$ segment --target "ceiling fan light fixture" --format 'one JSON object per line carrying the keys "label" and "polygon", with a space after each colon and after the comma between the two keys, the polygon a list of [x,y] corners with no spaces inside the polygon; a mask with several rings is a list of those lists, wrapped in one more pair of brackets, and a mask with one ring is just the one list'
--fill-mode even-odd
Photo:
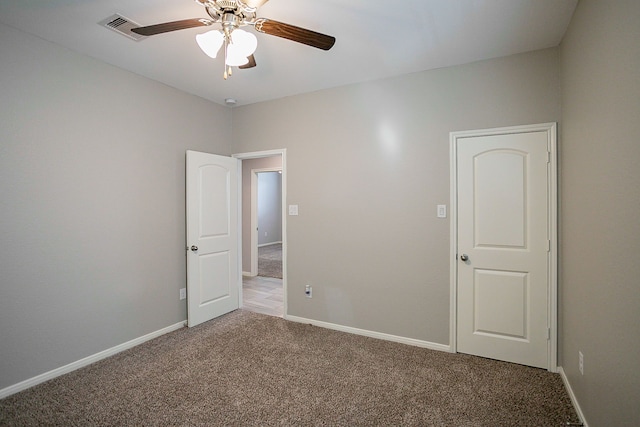
{"label": "ceiling fan light fixture", "polygon": [[222,29],[196,35],[196,40],[203,53],[212,58],[216,58],[223,45],[224,65],[223,77],[225,80],[233,73],[232,66],[237,66],[243,69],[253,68],[257,65],[254,56],[257,46],[257,39],[255,35],[239,28],[249,25],[253,26],[254,31],[290,40],[320,49],[327,50],[331,49],[335,43],[335,37],[330,36],[306,29],[265,18],[258,18],[255,12],[269,0],[195,0],[199,5],[204,7],[210,18],[192,19],[186,19],[139,27],[131,28],[130,31],[142,36],[148,36],[186,29],[219,24]]}
{"label": "ceiling fan light fixture", "polygon": [[224,41],[224,36],[219,30],[213,30],[208,32],[201,34],[196,35],[196,40],[199,46],[204,53],[208,56],[212,58],[216,58],[217,54],[221,47]]}

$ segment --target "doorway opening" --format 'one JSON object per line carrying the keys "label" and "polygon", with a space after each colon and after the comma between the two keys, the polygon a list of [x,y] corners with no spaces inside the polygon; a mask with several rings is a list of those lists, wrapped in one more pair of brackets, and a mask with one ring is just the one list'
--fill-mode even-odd
{"label": "doorway opening", "polygon": [[286,176],[285,149],[259,152],[237,154],[232,156],[241,160],[242,203],[241,216],[242,221],[241,260],[243,278],[240,293],[240,307],[246,310],[286,318],[286,216],[284,215],[286,199]]}

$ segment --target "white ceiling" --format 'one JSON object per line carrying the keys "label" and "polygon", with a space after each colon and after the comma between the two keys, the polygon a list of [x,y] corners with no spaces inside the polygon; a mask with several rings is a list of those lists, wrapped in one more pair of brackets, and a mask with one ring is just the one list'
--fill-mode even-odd
{"label": "white ceiling", "polygon": [[117,13],[142,25],[192,18],[208,17],[202,6],[190,0],[0,0],[0,22],[122,68],[221,104],[228,98],[235,98],[242,105],[328,88],[556,46],[562,39],[578,0],[271,0],[258,10],[258,15],[334,36],[338,41],[329,52],[265,34],[258,34],[257,68],[236,71],[226,82],[222,77],[223,65],[221,58],[211,59],[203,54],[195,42],[195,35],[211,28],[196,28],[158,35],[136,42],[98,25],[99,21]]}

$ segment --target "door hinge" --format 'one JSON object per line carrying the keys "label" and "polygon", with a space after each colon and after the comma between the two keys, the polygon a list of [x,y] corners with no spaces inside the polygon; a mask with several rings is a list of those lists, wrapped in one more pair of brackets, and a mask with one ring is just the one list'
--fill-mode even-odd
{"label": "door hinge", "polygon": [[547,328],[547,340],[550,340],[551,336],[551,333],[550,328]]}
{"label": "door hinge", "polygon": [[550,240],[548,238],[547,240],[547,252],[550,252],[551,246]]}
{"label": "door hinge", "polygon": [[548,150],[547,155],[547,163],[550,163],[551,159],[551,154]]}

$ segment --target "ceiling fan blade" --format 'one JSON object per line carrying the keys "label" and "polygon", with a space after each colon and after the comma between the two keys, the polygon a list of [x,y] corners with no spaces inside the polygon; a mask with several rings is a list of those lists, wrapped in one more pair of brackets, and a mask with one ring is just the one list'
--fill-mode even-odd
{"label": "ceiling fan blade", "polygon": [[243,3],[250,7],[254,8],[252,7],[258,8],[265,4],[268,0],[243,0]]}
{"label": "ceiling fan blade", "polygon": [[196,27],[213,25],[214,21],[207,19],[187,19],[185,20],[175,21],[130,29],[133,32],[145,36],[149,36],[163,33]]}
{"label": "ceiling fan blade", "polygon": [[262,18],[255,21],[255,29],[260,32],[271,35],[287,39],[301,43],[324,50],[328,50],[332,48],[336,41],[335,37],[330,36],[306,29],[276,21]]}
{"label": "ceiling fan blade", "polygon": [[241,69],[245,69],[252,68],[256,66],[256,63],[254,55],[253,54],[248,57],[249,62],[246,64],[242,65],[237,68]]}

